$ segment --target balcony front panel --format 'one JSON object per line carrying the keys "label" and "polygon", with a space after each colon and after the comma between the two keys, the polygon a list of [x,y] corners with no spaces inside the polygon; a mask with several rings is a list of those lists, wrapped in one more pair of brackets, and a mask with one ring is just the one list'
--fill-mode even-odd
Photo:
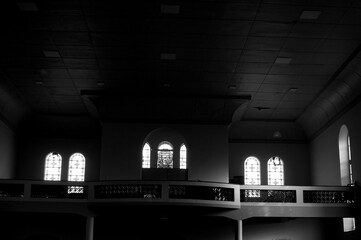
{"label": "balcony front panel", "polygon": [[146,207],[152,205],[162,206],[203,207],[217,209],[218,213],[229,218],[240,219],[257,216],[288,217],[351,217],[358,204],[360,192],[358,187],[303,186],[252,186],[222,183],[179,181],[129,181],[75,182],[28,181],[14,180],[0,180],[0,210],[9,210],[13,209],[31,211],[58,211],[77,212],[79,208],[81,214],[90,210],[89,206],[128,206],[132,205]]}

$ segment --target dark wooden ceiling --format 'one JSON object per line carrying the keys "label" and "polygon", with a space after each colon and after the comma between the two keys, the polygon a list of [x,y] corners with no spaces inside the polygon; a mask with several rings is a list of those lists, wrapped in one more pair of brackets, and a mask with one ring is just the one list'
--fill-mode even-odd
{"label": "dark wooden ceiling", "polygon": [[[337,80],[342,85],[348,81],[345,71],[358,58],[361,35],[361,1],[353,0],[220,0],[168,1],[45,0],[41,1],[1,1],[1,49],[0,62],[2,77],[34,114],[91,115],[103,119],[115,119],[121,121],[152,121],[221,123],[242,120],[289,121],[301,121],[303,116],[309,120],[306,113],[316,102],[319,106],[320,95],[329,92]],[[351,91],[334,90],[342,99],[332,99],[332,93],[322,106],[342,104],[342,108],[360,92],[357,87],[350,84]]]}

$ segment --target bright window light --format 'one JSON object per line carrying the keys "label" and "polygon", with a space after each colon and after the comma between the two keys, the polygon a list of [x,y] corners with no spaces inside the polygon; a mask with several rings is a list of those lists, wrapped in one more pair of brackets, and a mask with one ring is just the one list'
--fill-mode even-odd
{"label": "bright window light", "polygon": [[172,145],[168,142],[164,141],[163,143],[162,141],[158,148],[158,155],[157,168],[173,168],[173,149]]}
{"label": "bright window light", "polygon": [[284,165],[282,159],[280,159],[280,158],[276,156],[271,158],[268,161],[268,185],[284,185]]}
{"label": "bright window light", "polygon": [[85,175],[85,158],[83,154],[79,153],[74,153],[69,159],[68,179],[68,181],[84,181]]}
{"label": "bright window light", "polygon": [[60,181],[61,179],[61,172],[62,158],[60,154],[55,152],[51,152],[46,156],[45,163],[44,180],[49,181]]}
{"label": "bright window light", "polygon": [[343,218],[343,224],[344,232],[347,232],[356,230],[355,218]]}
{"label": "bright window light", "polygon": [[180,169],[187,169],[187,149],[185,145],[183,143],[180,149]]}
{"label": "bright window light", "polygon": [[142,151],[142,168],[150,168],[151,149],[149,144],[147,143],[145,143]]}

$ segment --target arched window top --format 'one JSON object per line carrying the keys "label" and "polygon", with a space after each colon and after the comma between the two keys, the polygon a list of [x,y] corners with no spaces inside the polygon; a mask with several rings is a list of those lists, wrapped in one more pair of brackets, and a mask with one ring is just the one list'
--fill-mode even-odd
{"label": "arched window top", "polygon": [[150,150],[150,147],[149,143],[145,143],[143,147],[143,151],[146,150],[146,151]]}
{"label": "arched window top", "polygon": [[173,150],[173,146],[168,141],[164,141],[160,143],[158,147],[158,150]]}
{"label": "arched window top", "polygon": [[157,168],[173,168],[173,147],[170,142],[164,141],[160,143],[158,147],[158,155]]}
{"label": "arched window top", "polygon": [[267,168],[268,166],[268,185],[284,185],[284,164],[283,160],[280,157],[276,156],[272,156],[268,161]]}
{"label": "arched window top", "polygon": [[142,154],[142,168],[150,168],[151,151],[151,149],[149,143],[145,143],[143,147]]}
{"label": "arched window top", "polygon": [[251,156],[247,158],[244,163],[244,173],[245,185],[259,185],[261,184],[260,171],[260,162],[257,157]]}
{"label": "arched window top", "polygon": [[71,160],[69,161],[74,161],[85,162],[85,158],[83,154],[79,153],[75,153],[71,155],[69,159]]}
{"label": "arched window top", "polygon": [[257,157],[251,156],[249,157],[245,160],[245,165],[248,164],[255,164],[259,165],[260,163],[260,162]]}
{"label": "arched window top", "polygon": [[277,156],[275,156],[271,157],[268,161],[268,165],[279,166],[283,166],[283,160],[281,158]]}
{"label": "arched window top", "polygon": [[183,143],[180,148],[180,169],[187,169],[187,149],[184,143]]}
{"label": "arched window top", "polygon": [[86,160],[83,154],[79,153],[75,153],[70,156],[69,161],[68,177],[68,181],[84,181],[85,175],[85,164]]}
{"label": "arched window top", "polygon": [[46,159],[58,160],[62,160],[62,158],[60,154],[56,152],[50,152],[46,157]]}
{"label": "arched window top", "polygon": [[49,181],[60,181],[61,179],[61,172],[62,158],[60,154],[56,152],[52,152],[48,154],[47,155],[45,159],[45,163],[44,180]]}
{"label": "arched window top", "polygon": [[181,145],[181,146],[180,150],[183,151],[181,150],[186,150],[186,147],[184,143]]}

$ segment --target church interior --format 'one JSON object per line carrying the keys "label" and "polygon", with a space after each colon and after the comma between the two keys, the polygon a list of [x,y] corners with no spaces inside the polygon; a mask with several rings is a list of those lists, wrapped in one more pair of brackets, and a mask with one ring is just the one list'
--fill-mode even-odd
{"label": "church interior", "polygon": [[361,0],[134,0],[5,0],[1,3],[0,74],[0,185],[1,236],[14,240],[93,240],[141,239],[208,240],[323,240],[330,239],[355,240],[361,238],[360,197],[361,159]]}

